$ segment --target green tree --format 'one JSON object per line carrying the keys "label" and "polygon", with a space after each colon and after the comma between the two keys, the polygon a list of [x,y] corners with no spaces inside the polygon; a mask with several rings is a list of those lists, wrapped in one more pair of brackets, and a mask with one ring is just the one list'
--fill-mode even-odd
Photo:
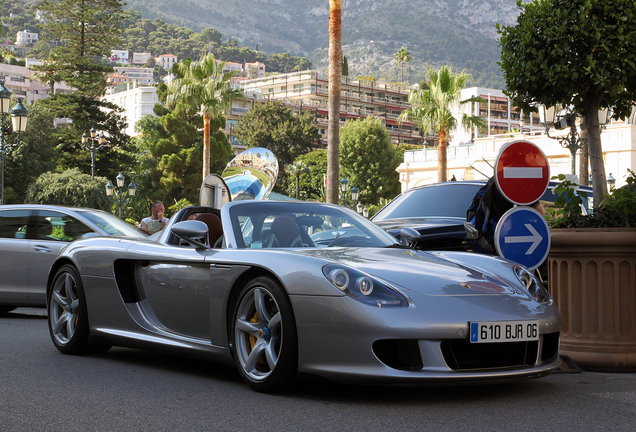
{"label": "green tree", "polygon": [[285,171],[291,176],[295,177],[295,198],[300,200],[300,176],[303,174],[307,174],[311,172],[308,166],[301,160],[297,160],[285,167]]}
{"label": "green tree", "polygon": [[[324,180],[327,172],[327,149],[319,149],[301,155],[295,159],[294,164],[299,163],[308,168],[308,172],[302,171],[299,177],[299,199],[305,200],[314,199],[318,199],[325,202]],[[289,196],[295,195],[296,185],[289,184],[285,192]]]}
{"label": "green tree", "polygon": [[273,152],[281,165],[285,166],[292,163],[298,156],[313,149],[320,138],[319,130],[314,123],[313,113],[305,112],[296,115],[290,108],[284,107],[280,101],[271,101],[261,105],[256,105],[239,119],[236,131],[236,138],[250,147],[261,147],[266,148]]}
{"label": "green tree", "polygon": [[104,187],[107,183],[108,179],[101,177],[96,177],[92,180],[90,175],[84,174],[77,169],[73,169],[58,173],[47,172],[39,176],[35,182],[29,186],[25,202],[32,204],[44,204],[92,208],[104,210],[109,210],[111,205],[105,193]]}
{"label": "green tree", "polygon": [[[13,150],[7,157],[5,165],[5,203],[24,203],[27,189],[42,173],[55,170],[56,166],[56,137],[53,125],[54,116],[40,101],[28,107],[29,117],[27,131],[20,136],[20,145]],[[15,140],[15,133],[6,137],[10,140]]]}
{"label": "green tree", "polygon": [[119,0],[43,0],[38,7],[45,17],[41,25],[46,40],[60,40],[61,44],[52,48],[47,59],[43,65],[32,67],[46,83],[53,78],[57,82],[63,81],[75,88],[78,95],[101,96],[106,88],[105,76],[113,69],[108,65],[102,64],[99,60],[110,55],[111,47],[120,45],[121,24],[125,16],[123,12],[123,2]]}
{"label": "green tree", "polygon": [[225,62],[216,63],[213,54],[208,54],[202,60],[194,62],[183,61],[178,64],[178,69],[182,77],[174,80],[168,88],[167,104],[170,108],[174,108],[177,114],[181,112],[185,114],[200,113],[203,120],[203,161],[202,170],[204,179],[210,172],[210,134],[215,133],[225,125],[224,111],[230,107],[232,99],[244,99],[243,91],[231,87],[230,79],[238,74],[238,72],[221,73]]}
{"label": "green tree", "polygon": [[[593,182],[594,197],[602,197],[607,194],[607,188],[600,137],[598,114],[599,108],[612,107],[614,119],[629,117],[636,95],[636,8],[633,0],[565,0],[535,1],[527,3],[516,2],[521,11],[515,26],[497,26],[502,49],[501,62],[508,94],[516,106],[527,112],[536,104],[572,106],[576,112],[584,116],[587,124],[589,153]],[[595,207],[600,204],[601,199],[595,199]]]}
{"label": "green tree", "polygon": [[[448,134],[457,128],[458,122],[453,113],[457,106],[480,100],[478,97],[460,101],[461,91],[465,83],[471,76],[465,72],[454,74],[449,66],[444,66],[438,71],[428,67],[428,73],[430,80],[429,89],[413,89],[409,95],[410,108],[402,112],[399,117],[400,121],[409,118],[419,123],[423,131],[430,131],[438,134],[438,182],[447,182],[447,144]],[[476,126],[481,129],[485,127],[484,121],[481,117],[462,114],[461,123],[465,128],[471,128]]]}
{"label": "green tree", "polygon": [[404,82],[403,77],[403,69],[404,63],[408,63],[412,61],[412,58],[410,53],[405,46],[403,46],[394,54],[394,58],[398,63],[401,67],[401,82]]}
{"label": "green tree", "polygon": [[348,76],[349,74],[348,64],[348,60],[346,56],[343,56],[342,67],[342,75],[344,76]]}
{"label": "green tree", "polygon": [[401,162],[400,154],[396,147],[392,145],[388,132],[380,119],[369,117],[362,119],[346,121],[340,132],[340,165],[344,174],[349,180],[350,189],[354,184],[359,188],[359,201],[366,205],[377,202],[379,198],[392,198],[399,192],[400,186],[397,172],[395,171]]}

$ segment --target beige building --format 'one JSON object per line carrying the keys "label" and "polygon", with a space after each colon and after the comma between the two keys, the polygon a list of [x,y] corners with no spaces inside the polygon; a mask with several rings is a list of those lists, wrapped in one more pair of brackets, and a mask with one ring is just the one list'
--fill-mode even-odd
{"label": "beige building", "polygon": [[[476,138],[473,143],[448,147],[448,178],[455,176],[457,180],[487,179],[493,175],[495,160],[500,149],[507,142],[521,139],[531,141],[541,148],[549,161],[551,176],[562,174],[571,174],[571,154],[569,150],[561,146],[557,140],[550,138],[542,131],[533,133],[501,134]],[[616,179],[616,187],[624,186],[627,169],[636,170],[636,125],[628,122],[615,122],[604,129],[601,136],[606,175]],[[397,169],[402,190],[418,186],[437,182],[437,149],[405,151],[404,161]],[[549,136],[566,135],[568,130],[559,131],[551,130]],[[577,154],[576,171],[579,176],[579,155]]]}
{"label": "beige building", "polygon": [[132,60],[132,64],[135,65],[143,65],[147,64],[147,63],[152,56],[150,53],[144,53],[134,52],[133,55]]}
{"label": "beige building", "polygon": [[[503,92],[502,90],[476,87],[462,89],[460,100],[466,100],[473,98],[480,98],[484,102],[467,103],[457,107],[455,116],[458,121],[459,129],[453,132],[449,143],[457,145],[472,142],[474,138],[486,136],[497,135],[513,132],[520,132],[523,127],[523,132],[534,133],[542,131],[543,127],[540,123],[538,114],[530,113],[526,118],[521,116],[519,111]],[[461,117],[464,114],[480,116],[487,124],[487,131],[481,134],[477,129],[467,130],[461,127]]]}
{"label": "beige building", "polygon": [[64,83],[57,83],[52,90],[48,84],[41,83],[34,75],[36,73],[29,68],[30,65],[42,63],[31,59],[27,59],[26,66],[9,65],[4,63],[0,63],[0,77],[4,77],[6,87],[19,98],[23,98],[28,104],[32,104],[34,101],[46,98],[54,91],[57,92],[67,93],[72,92],[72,89]]}
{"label": "beige building", "polygon": [[154,78],[153,76],[154,70],[150,68],[144,68],[131,66],[129,67],[119,67],[117,66],[113,68],[116,74],[125,76],[126,77],[140,85],[148,85],[154,83]]}
{"label": "beige building", "polygon": [[[410,107],[408,96],[411,88],[387,83],[364,80],[352,80],[347,77],[342,77],[340,117],[340,123],[344,124],[345,120],[363,118],[370,116],[381,119],[387,129],[394,144],[405,143],[423,145],[424,139],[419,129],[409,122],[398,123],[398,117],[401,112]],[[323,137],[322,141],[326,146],[328,119],[327,105],[328,93],[328,75],[310,70],[307,71],[273,75],[267,77],[245,81],[244,86],[246,93],[259,94],[263,100],[280,100],[300,111],[312,111],[315,115],[316,123]]]}

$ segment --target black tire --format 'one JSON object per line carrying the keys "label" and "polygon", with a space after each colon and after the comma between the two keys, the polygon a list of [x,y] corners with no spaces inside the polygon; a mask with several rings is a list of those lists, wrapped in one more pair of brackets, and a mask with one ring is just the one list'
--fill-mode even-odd
{"label": "black tire", "polygon": [[288,390],[295,384],[298,372],[298,348],[296,324],[292,307],[287,295],[281,286],[269,277],[261,276],[252,280],[243,288],[233,309],[230,339],[233,357],[242,379],[256,391],[270,393]]}
{"label": "black tire", "polygon": [[16,309],[18,307],[14,306],[4,306],[0,305],[0,313],[6,313]]}
{"label": "black tire", "polygon": [[87,307],[83,285],[79,274],[74,266],[68,264],[61,267],[55,275],[53,282],[47,291],[47,307],[49,332],[54,345],[61,352],[67,354],[84,354],[105,352],[110,348],[110,344],[102,343],[95,345],[89,345],[89,331]]}

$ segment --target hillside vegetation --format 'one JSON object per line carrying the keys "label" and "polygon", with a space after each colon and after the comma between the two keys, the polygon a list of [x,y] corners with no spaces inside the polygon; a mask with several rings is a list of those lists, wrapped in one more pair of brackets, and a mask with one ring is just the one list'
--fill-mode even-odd
{"label": "hillside vegetation", "polygon": [[[475,76],[469,85],[500,88],[504,85],[499,65],[500,51],[494,27],[495,23],[512,24],[519,13],[514,0],[343,0],[343,51],[348,60],[350,76],[369,76],[388,81],[399,81],[400,69],[393,56],[402,45],[412,54],[412,61],[404,66],[404,81],[413,84],[425,79],[426,64],[436,68],[449,64],[457,71],[465,70]],[[128,6],[138,12],[131,15],[123,48],[149,51],[154,55],[171,52],[180,56],[198,57],[201,49],[212,51],[222,60],[242,62],[259,60],[266,63],[269,71],[289,71],[296,67],[303,68],[311,64],[298,59],[307,57],[313,67],[323,71],[327,71],[328,25],[328,1],[302,0],[149,0],[127,0]],[[8,40],[14,38],[15,31],[26,28],[36,32],[34,18],[28,16],[8,17],[13,10],[29,8],[34,11],[37,0],[2,0],[2,16]],[[202,34],[213,29],[222,36],[223,42],[214,49]],[[291,53],[288,57],[270,62],[264,61],[270,54]],[[165,52],[154,52],[164,48]]]}

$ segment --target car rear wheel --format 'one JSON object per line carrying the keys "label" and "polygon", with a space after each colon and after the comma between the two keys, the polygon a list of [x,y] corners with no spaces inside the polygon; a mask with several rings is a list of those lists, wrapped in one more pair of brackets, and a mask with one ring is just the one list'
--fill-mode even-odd
{"label": "car rear wheel", "polygon": [[298,349],[296,326],[290,301],[283,289],[278,283],[267,277],[256,277],[242,291],[234,309],[232,331],[232,351],[235,362],[243,379],[254,389],[261,392],[276,392],[289,389],[296,382]]}
{"label": "car rear wheel", "polygon": [[64,265],[57,272],[47,294],[48,325],[51,338],[56,348],[66,354],[79,354],[103,352],[110,348],[110,345],[104,344],[89,346],[89,335],[88,316],[84,291],[80,276],[73,265]]}

